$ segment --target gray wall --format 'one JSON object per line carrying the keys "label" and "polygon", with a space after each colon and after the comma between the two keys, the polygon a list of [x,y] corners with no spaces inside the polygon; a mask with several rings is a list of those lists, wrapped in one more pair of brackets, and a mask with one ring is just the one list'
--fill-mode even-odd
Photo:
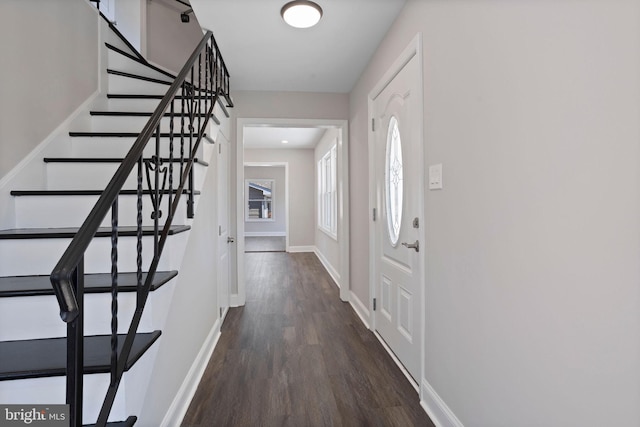
{"label": "gray wall", "polygon": [[[157,353],[149,386],[144,397],[144,405],[139,417],[139,423],[144,427],[160,426],[163,419],[184,381],[191,374],[190,370],[208,336],[220,318],[219,312],[217,269],[218,246],[217,235],[218,223],[217,174],[212,164],[207,173],[200,198],[197,203],[196,213],[176,279],[165,286],[174,287],[161,339],[156,343]],[[129,397],[134,400],[140,397]]]}
{"label": "gray wall", "polygon": [[265,167],[259,166],[245,166],[245,180],[250,179],[274,179],[274,187],[272,192],[273,206],[273,221],[245,221],[245,235],[257,234],[266,235],[271,232],[274,235],[282,236],[286,235],[286,204],[285,170],[284,166]]}
{"label": "gray wall", "polygon": [[1,0],[0,8],[0,56],[2,63],[0,70],[0,125],[0,180],[11,170],[98,89],[98,18],[94,9],[87,2],[79,0]]}
{"label": "gray wall", "polygon": [[350,96],[352,288],[362,301],[368,301],[368,254],[367,196],[367,94],[418,31],[424,34],[424,141],[428,164],[444,164],[444,190],[427,194],[425,378],[465,426],[640,426],[640,289],[640,199],[640,60],[640,3],[626,0],[547,1],[531,0],[409,0]]}
{"label": "gray wall", "polygon": [[315,185],[314,175],[313,150],[309,149],[246,149],[244,162],[287,162],[289,166],[289,242],[290,246],[312,246],[314,242],[314,192],[309,190]]}
{"label": "gray wall", "polygon": [[180,14],[189,8],[174,1],[166,0],[147,0],[146,15],[147,34],[146,47],[148,60],[178,73],[203,37],[203,32],[194,14],[190,14],[190,23],[181,23]]}

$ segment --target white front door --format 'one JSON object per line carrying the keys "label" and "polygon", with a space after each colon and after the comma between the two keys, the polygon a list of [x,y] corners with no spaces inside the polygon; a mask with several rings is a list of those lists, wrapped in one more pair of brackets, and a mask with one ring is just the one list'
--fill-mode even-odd
{"label": "white front door", "polygon": [[230,305],[230,245],[235,244],[234,240],[230,235],[230,222],[229,175],[230,171],[229,164],[229,143],[220,132],[216,142],[217,148],[216,158],[217,174],[218,208],[218,269],[218,296],[221,318],[225,315],[227,310]]}
{"label": "white front door", "polygon": [[373,250],[376,307],[375,312],[375,329],[415,380],[420,380],[422,283],[424,244],[420,239],[423,225],[423,162],[421,102],[422,97],[419,57],[414,54],[383,87],[377,96],[373,97],[372,110],[374,122],[374,181],[378,215],[374,224],[375,232]]}

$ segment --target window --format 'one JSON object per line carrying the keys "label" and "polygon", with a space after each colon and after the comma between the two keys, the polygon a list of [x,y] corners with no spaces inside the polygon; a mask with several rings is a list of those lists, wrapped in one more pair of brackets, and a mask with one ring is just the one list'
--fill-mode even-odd
{"label": "window", "polygon": [[336,144],[334,144],[318,163],[318,220],[319,228],[334,238],[337,238],[337,173]]}
{"label": "window", "polygon": [[245,181],[246,183],[245,193],[246,195],[246,213],[245,217],[246,221],[274,221],[274,201],[273,197],[274,187],[274,180],[264,179],[249,179]]}
{"label": "window", "polygon": [[386,153],[385,180],[386,210],[388,232],[391,244],[395,247],[398,243],[402,219],[403,197],[403,171],[401,141],[397,118],[393,116],[390,120],[387,136]]}

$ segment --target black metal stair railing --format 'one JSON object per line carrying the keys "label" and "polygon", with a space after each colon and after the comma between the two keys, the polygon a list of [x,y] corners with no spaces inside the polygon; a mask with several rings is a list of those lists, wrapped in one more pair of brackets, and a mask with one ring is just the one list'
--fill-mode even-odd
{"label": "black metal stair railing", "polygon": [[[228,106],[233,106],[229,90],[229,74],[211,31],[204,36],[158,105],[97,202],[51,273],[51,282],[60,307],[60,316],[67,325],[67,392],[66,401],[70,406],[70,426],[82,426],[83,388],[83,335],[84,255],[103,221],[111,210],[111,276],[112,280],[111,329],[111,380],[97,422],[97,426],[105,426],[127,363],[154,277],[182,195],[187,195],[187,218],[194,216],[194,189],[193,166],[196,154],[204,136],[215,105],[224,99]],[[137,190],[136,235],[137,297],[136,308],[123,343],[118,343],[118,276],[119,194],[131,173],[135,174]],[[143,266],[143,192],[151,193],[153,229],[153,255],[148,266]],[[161,119],[169,119],[169,132],[161,135]],[[160,149],[168,143],[168,166]],[[154,153],[149,159],[142,156],[146,148]],[[162,213],[163,202],[167,204],[169,212]],[[174,183],[174,172],[179,176],[179,183]],[[143,268],[147,268],[147,275],[143,282]],[[174,171],[174,163],[179,165],[179,170]],[[145,180],[148,188],[143,190]]]}

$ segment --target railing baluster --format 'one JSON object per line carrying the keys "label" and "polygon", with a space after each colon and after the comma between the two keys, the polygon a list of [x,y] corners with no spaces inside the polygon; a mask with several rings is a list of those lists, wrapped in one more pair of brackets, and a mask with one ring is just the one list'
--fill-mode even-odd
{"label": "railing baluster", "polygon": [[202,95],[203,97],[202,90],[203,90],[202,85],[202,53],[200,53],[198,57],[198,107],[197,111],[198,127],[198,131],[200,131],[201,125],[202,115],[201,117],[202,109]]}
{"label": "railing baluster", "polygon": [[[189,146],[189,161],[192,161],[193,142],[193,138],[195,121],[194,112],[195,114],[195,85],[194,85],[190,95],[190,102],[191,108],[190,113],[190,123]],[[194,217],[193,183],[192,169],[190,169],[188,181],[187,192],[187,217],[191,219]],[[194,70],[193,65],[190,72],[191,76],[191,81],[193,86],[194,76]]]}
{"label": "railing baluster", "polygon": [[137,266],[136,275],[136,288],[137,292],[136,305],[140,306],[142,287],[142,235],[143,235],[142,231],[143,189],[143,156],[141,155],[138,161],[137,168],[137,206],[136,229],[136,239],[137,237],[136,247],[137,257],[136,262]]}
{"label": "railing baluster", "polygon": [[180,153],[180,176],[182,176],[184,169],[184,152],[185,140],[184,136],[185,132],[185,99],[187,94],[186,89],[186,85],[184,84],[182,85],[181,108],[181,120]]}
{"label": "railing baluster", "polygon": [[111,254],[111,298],[112,296],[111,308],[111,369],[110,367],[111,375],[110,386],[114,386],[117,380],[116,376],[118,355],[117,349],[118,345],[118,338],[117,334],[118,328],[118,244],[118,198],[116,198],[112,206]]}
{"label": "railing baluster", "polygon": [[[169,173],[168,171],[169,179],[169,189],[168,204],[169,208],[172,204],[173,196],[173,171],[174,167],[173,162],[174,158],[173,154],[174,144],[174,105],[175,99],[172,99],[170,106],[169,121],[170,119],[169,130]],[[171,212],[168,213],[171,215]]]}
{"label": "railing baluster", "polygon": [[[205,70],[205,103],[204,110],[208,112],[209,100],[209,54],[208,49],[205,49],[205,66],[204,64]],[[208,117],[205,119],[208,120]]]}
{"label": "railing baluster", "polygon": [[83,309],[84,301],[84,258],[83,256],[72,274],[72,284],[80,314],[71,322],[67,323],[67,345],[66,388],[67,392],[66,403],[70,405],[70,426],[82,426],[83,394],[84,334],[84,313]]}
{"label": "railing baluster", "polygon": [[155,194],[155,202],[153,219],[154,221],[154,257],[158,256],[159,226],[159,219],[161,215],[160,196],[160,165],[161,161],[160,154],[160,144],[161,128],[159,123],[156,128],[155,149],[155,159],[154,182],[154,188],[150,192]]}

